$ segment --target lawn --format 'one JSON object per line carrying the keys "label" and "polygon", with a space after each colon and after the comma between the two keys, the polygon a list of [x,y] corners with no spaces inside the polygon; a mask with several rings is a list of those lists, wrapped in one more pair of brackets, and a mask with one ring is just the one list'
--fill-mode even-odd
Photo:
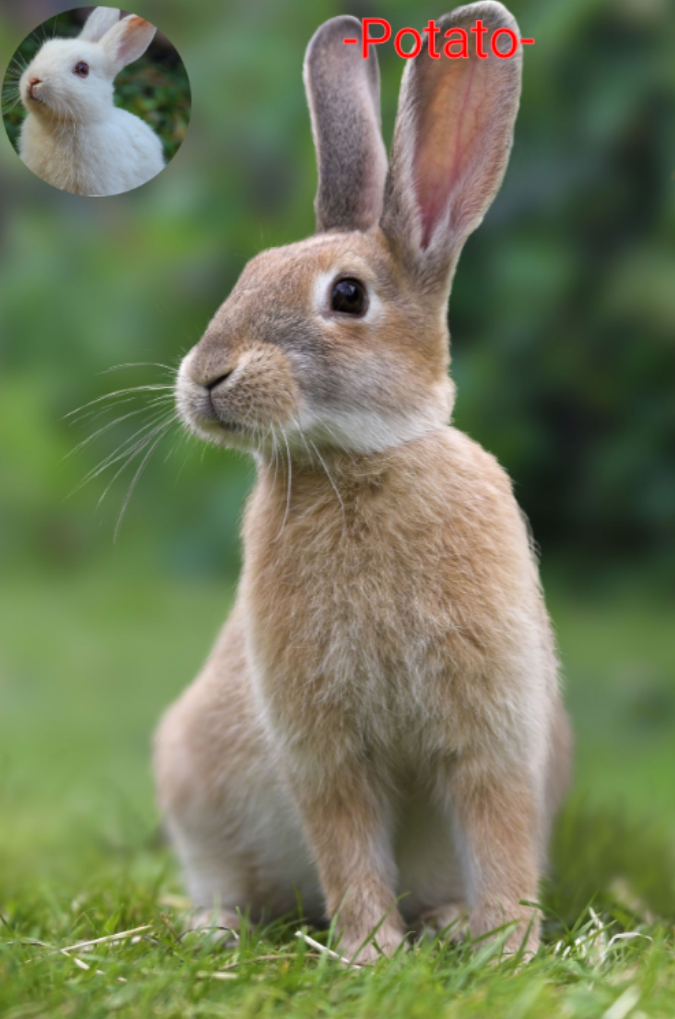
{"label": "lawn", "polygon": [[[675,666],[671,606],[617,595],[580,599],[551,584],[551,602],[565,666],[567,695],[577,735],[576,789],[555,835],[553,877],[541,897],[546,916],[546,944],[535,961],[525,966],[497,959],[493,945],[457,946],[446,940],[424,942],[370,970],[350,969],[296,935],[304,929],[296,916],[265,930],[243,931],[237,944],[215,952],[205,937],[185,933],[181,878],[159,832],[149,769],[149,738],[157,716],[198,667],[232,598],[231,588],[213,581],[144,576],[120,555],[99,573],[6,578],[0,599],[0,1014],[6,1019],[47,1016],[194,1017],[209,1016],[446,1017],[672,1017],[675,1013]],[[64,952],[64,947],[129,931],[136,934]],[[325,946],[330,932],[308,932]]]}

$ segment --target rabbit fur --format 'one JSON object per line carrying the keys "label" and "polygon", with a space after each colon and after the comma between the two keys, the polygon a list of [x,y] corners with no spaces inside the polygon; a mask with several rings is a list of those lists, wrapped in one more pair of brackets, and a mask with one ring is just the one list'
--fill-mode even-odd
{"label": "rabbit fur", "polygon": [[[142,55],[154,37],[155,27],[134,14],[119,20],[120,9],[98,7],[92,13],[76,39],[53,39],[46,41],[20,77],[20,95],[28,114],[22,126],[19,142],[19,156],[35,174],[53,186],[75,194],[103,196],[125,192],[148,181],[164,168],[164,159],[160,138],[138,117],[113,105],[113,80],[122,68]],[[85,77],[75,71],[85,65]]]}
{"label": "rabbit fur", "polygon": [[[159,801],[197,909],[231,927],[244,910],[255,920],[295,909],[297,892],[309,918],[337,917],[342,953],[366,963],[391,952],[428,917],[439,929],[468,909],[473,937],[509,923],[505,950],[535,952],[540,934],[535,901],[552,818],[567,784],[570,735],[559,691],[557,657],[527,528],[505,473],[489,453],[448,424],[453,404],[446,311],[452,276],[463,242],[483,217],[505,174],[519,98],[521,53],[510,59],[431,60],[425,47],[405,68],[389,169],[380,132],[378,64],[341,40],[361,36],[361,22],[340,16],[324,24],[308,45],[305,80],[318,159],[317,234],[311,239],[256,255],[179,370],[176,403],[188,429],[207,440],[254,453],[259,475],[244,516],[244,568],[233,611],[196,681],[167,712],[156,735],[155,764]],[[500,2],[481,2],[458,9],[436,22],[444,30],[483,22],[491,30],[518,25]],[[368,302],[361,315],[333,309],[335,280],[360,280]]]}

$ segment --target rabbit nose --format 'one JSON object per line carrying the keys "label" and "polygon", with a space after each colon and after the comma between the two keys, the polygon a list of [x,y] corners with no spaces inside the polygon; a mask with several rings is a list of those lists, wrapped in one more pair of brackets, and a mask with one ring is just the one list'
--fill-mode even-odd
{"label": "rabbit nose", "polygon": [[34,76],[29,79],[28,89],[28,93],[32,96],[34,87],[42,83],[42,79]]}
{"label": "rabbit nose", "polygon": [[210,392],[211,392],[232,375],[234,368],[231,368],[218,376],[204,383],[205,388]]}

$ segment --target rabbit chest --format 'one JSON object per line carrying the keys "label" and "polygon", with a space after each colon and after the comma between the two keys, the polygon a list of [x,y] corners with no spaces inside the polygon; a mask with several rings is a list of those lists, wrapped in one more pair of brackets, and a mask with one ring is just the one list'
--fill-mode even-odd
{"label": "rabbit chest", "polygon": [[525,692],[522,687],[541,649],[532,637],[537,595],[525,530],[516,509],[500,506],[501,491],[484,482],[467,491],[451,471],[431,473],[422,463],[400,465],[395,454],[385,457],[364,477],[297,475],[290,486],[263,477],[249,507],[245,528],[245,567],[241,590],[246,608],[248,653],[256,692],[277,740],[325,756],[328,745],[338,754],[395,752],[398,758],[461,749],[465,743],[483,739],[490,727],[501,726]]}

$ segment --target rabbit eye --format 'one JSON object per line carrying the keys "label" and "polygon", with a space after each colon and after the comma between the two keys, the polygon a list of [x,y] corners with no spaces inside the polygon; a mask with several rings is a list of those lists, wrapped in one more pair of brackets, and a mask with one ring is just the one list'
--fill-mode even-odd
{"label": "rabbit eye", "polygon": [[88,76],[89,72],[89,66],[85,61],[80,61],[75,65],[74,69],[74,73],[83,78]]}
{"label": "rabbit eye", "polygon": [[336,282],[333,287],[331,301],[331,310],[354,315],[363,315],[367,306],[367,300],[365,287],[360,281],[354,278],[343,278]]}

